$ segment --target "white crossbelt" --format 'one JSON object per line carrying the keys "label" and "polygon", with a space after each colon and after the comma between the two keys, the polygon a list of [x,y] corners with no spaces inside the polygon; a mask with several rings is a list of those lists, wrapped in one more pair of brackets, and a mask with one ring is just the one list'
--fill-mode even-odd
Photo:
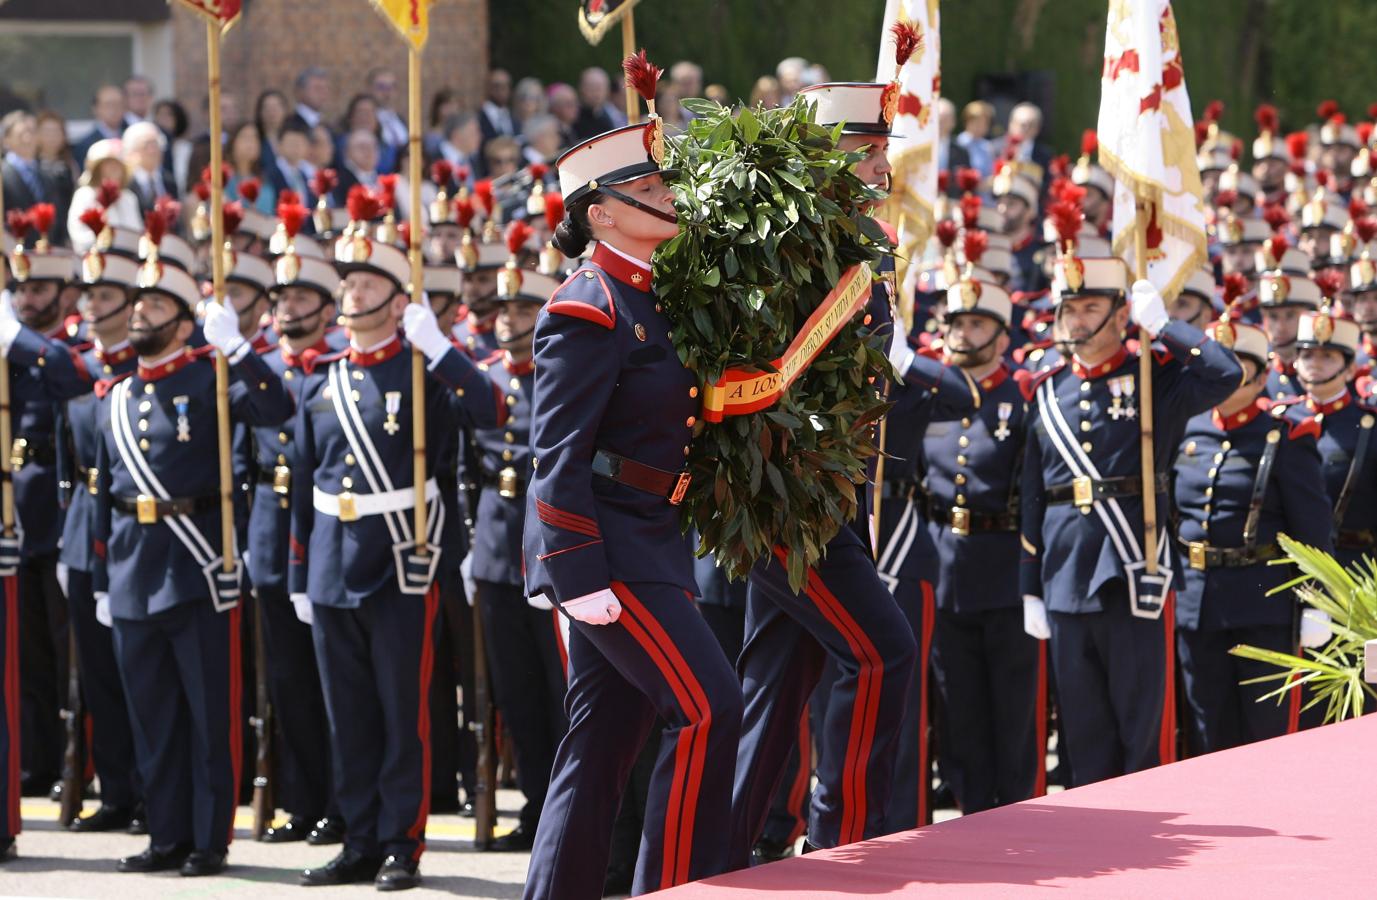
{"label": "white crossbelt", "polygon": [[[415,492],[413,487],[408,487],[376,493],[358,494],[351,493],[347,495],[352,501],[355,513],[360,518],[373,515],[402,512],[415,507]],[[328,493],[317,486],[313,488],[313,506],[316,511],[335,518],[340,516],[340,495]],[[425,495],[428,506],[432,506],[439,495],[439,488],[436,479],[432,478],[426,481]]]}

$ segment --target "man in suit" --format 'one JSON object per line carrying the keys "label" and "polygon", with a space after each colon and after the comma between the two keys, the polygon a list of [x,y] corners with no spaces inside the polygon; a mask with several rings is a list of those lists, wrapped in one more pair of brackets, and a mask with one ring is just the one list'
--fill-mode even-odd
{"label": "man in suit", "polygon": [[482,131],[482,139],[484,147],[492,139],[499,136],[513,137],[517,133],[514,119],[510,107],[512,87],[510,74],[506,70],[498,68],[490,71],[487,78],[486,93],[479,118]]}
{"label": "man in suit", "polygon": [[1001,144],[1001,156],[1005,155],[1006,148],[1010,139],[1017,139],[1018,146],[1014,153],[1015,158],[1021,163],[1020,171],[1028,172],[1027,163],[1031,163],[1039,168],[1038,174],[1045,186],[1047,171],[1053,156],[1053,151],[1048,145],[1038,140],[1043,123],[1043,114],[1037,105],[1025,101],[1016,105],[1010,113],[1006,138]]}
{"label": "man in suit", "polygon": [[124,120],[126,127],[141,122],[152,121],[152,109],[155,93],[153,84],[147,76],[135,74],[125,80],[123,87],[126,110]]}
{"label": "man in suit", "polygon": [[138,199],[141,213],[146,214],[154,208],[158,198],[172,193],[170,187],[164,177],[163,160],[166,139],[156,125],[150,122],[139,122],[126,129],[123,136],[124,158],[131,174],[129,186]]}
{"label": "man in suit", "polygon": [[[3,179],[3,195],[6,209],[26,209],[38,203],[58,203],[57,190],[49,177],[42,172],[36,158],[37,144],[35,118],[25,110],[14,110],[0,119],[0,138],[3,142],[4,160],[0,168]],[[58,243],[62,237],[61,221],[54,216],[54,224],[48,236],[50,242]]]}
{"label": "man in suit", "polygon": [[383,138],[386,143],[397,148],[403,148],[408,144],[409,130],[406,121],[394,108],[397,95],[398,80],[396,74],[388,67],[378,67],[371,70],[368,75],[368,90],[376,100],[376,114]]}
{"label": "man in suit", "polygon": [[280,135],[273,165],[267,168],[265,175],[279,197],[284,189],[296,192],[309,209],[313,206],[316,198],[312,195],[310,184],[316,170],[306,159],[310,146],[310,131],[299,123],[290,120],[284,126]]}
{"label": "man in suit", "polygon": [[356,130],[347,137],[344,149],[344,158],[338,169],[339,181],[334,193],[332,205],[343,208],[350,189],[358,183],[371,188],[378,186],[378,165],[380,150],[376,136],[369,131]]}
{"label": "man in suit", "polygon": [[298,75],[294,85],[294,93],[296,104],[295,111],[287,118],[287,123],[297,122],[311,129],[323,123],[323,110],[330,100],[331,86],[329,77],[325,70],[315,65],[304,70]]}
{"label": "man in suit", "polygon": [[126,102],[123,90],[118,85],[106,84],[97,88],[92,100],[92,116],[94,123],[92,130],[73,147],[74,158],[79,166],[83,165],[88,150],[99,140],[120,138],[125,127]]}
{"label": "man in suit", "polygon": [[[938,102],[939,135],[938,148],[938,170],[954,173],[960,169],[970,167],[971,163],[970,157],[965,147],[961,146],[955,138],[956,111],[953,103],[948,98],[940,98]],[[959,196],[959,189],[954,177],[948,180],[950,196]]]}

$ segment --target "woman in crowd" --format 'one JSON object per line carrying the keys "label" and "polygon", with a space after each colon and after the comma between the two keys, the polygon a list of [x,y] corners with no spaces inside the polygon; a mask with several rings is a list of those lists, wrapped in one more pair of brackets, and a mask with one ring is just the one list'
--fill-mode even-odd
{"label": "woman in crowd", "polygon": [[361,130],[374,134],[378,141],[379,149],[378,173],[396,172],[397,148],[386,142],[377,115],[377,100],[370,94],[357,94],[351,98],[344,116],[341,121],[341,129],[336,140],[336,152],[339,159],[344,156],[345,145],[349,135],[356,131]]}
{"label": "woman in crowd", "polygon": [[[275,215],[276,193],[271,184],[264,180],[263,143],[258,127],[253,121],[240,124],[231,132],[226,155],[226,160],[232,170],[225,191],[227,199],[243,202],[270,216]],[[251,203],[244,198],[239,187],[248,179],[257,179],[259,183],[259,194]]]}
{"label": "woman in crowd", "polygon": [[106,206],[106,221],[108,226],[118,226],[142,232],[143,222],[137,197],[128,187],[130,174],[124,159],[122,142],[116,139],[104,139],[94,143],[87,153],[85,169],[79,180],[67,213],[67,227],[73,251],[79,256],[83,255],[92,247],[96,236],[81,220],[81,215],[89,208],[100,205],[100,198],[108,182],[114,200]]}

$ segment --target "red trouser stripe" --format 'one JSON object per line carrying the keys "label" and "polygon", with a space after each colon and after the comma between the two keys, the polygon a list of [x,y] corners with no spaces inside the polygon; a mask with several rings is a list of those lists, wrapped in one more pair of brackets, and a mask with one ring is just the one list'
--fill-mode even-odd
{"label": "red trouser stripe", "polygon": [[3,578],[5,627],[4,670],[4,694],[8,744],[5,775],[7,786],[7,809],[8,831],[11,836],[20,834],[22,822],[20,811],[21,771],[20,748],[20,669],[19,650],[18,579],[16,574]]}
{"label": "red trouser stripe", "polygon": [[928,735],[930,714],[929,707],[929,697],[928,666],[935,624],[935,592],[932,584],[927,581],[921,581],[921,631],[919,643],[919,657],[916,664],[919,674],[920,705],[918,777],[917,784],[917,826],[931,824],[930,794],[931,776]]}
{"label": "red trouser stripe", "polygon": [[688,882],[698,796],[700,791],[712,714],[706,695],[678,648],[651,613],[635,596],[625,583],[614,581],[610,586],[623,606],[624,614],[619,620],[660,670],[688,720],[688,724],[680,730],[675,753],[675,764],[666,813],[661,889]]}
{"label": "red trouser stripe", "polygon": [[[1295,734],[1299,729],[1299,720],[1302,703],[1302,690],[1297,678],[1293,677],[1291,680],[1294,685],[1288,695],[1288,709],[1286,734]],[[1298,643],[1293,651],[1295,656],[1304,656],[1304,650]]]}
{"label": "red trouser stripe", "polygon": [[1174,591],[1168,593],[1163,614],[1165,642],[1165,663],[1164,668],[1165,678],[1159,749],[1159,765],[1175,761],[1176,692],[1175,687],[1174,609],[1175,597]]}
{"label": "red trouser stripe", "polygon": [[559,656],[561,670],[567,684],[569,666],[568,653],[560,623],[560,614],[557,608],[551,610],[554,637]]}
{"label": "red trouser stripe", "polygon": [[408,830],[407,835],[418,842],[412,856],[413,861],[418,861],[425,849],[424,835],[430,804],[431,782],[431,765],[430,716],[428,692],[434,664],[434,626],[439,600],[437,584],[431,584],[424,596],[424,624],[419,669],[417,734],[422,746],[422,774],[421,797],[416,819]]}
{"label": "red trouser stripe", "polygon": [[795,820],[795,826],[791,829],[788,840],[791,845],[804,833],[807,823],[805,804],[812,768],[812,746],[810,726],[810,704],[805,703],[800,720],[798,739],[798,764],[787,802],[787,809]]}
{"label": "red trouser stripe", "polygon": [[[232,772],[232,793],[231,808],[236,808],[241,781],[243,760],[242,679],[242,639],[241,632],[242,606],[237,605],[227,613],[227,626],[229,630],[229,657],[228,661],[229,675],[229,750]],[[231,814],[227,844],[233,842],[234,830],[233,813]]]}
{"label": "red trouser stripe", "polygon": [[1047,779],[1046,765],[1048,713],[1048,676],[1047,641],[1038,641],[1038,671],[1035,704],[1035,780],[1032,797],[1041,797],[1046,795]]}

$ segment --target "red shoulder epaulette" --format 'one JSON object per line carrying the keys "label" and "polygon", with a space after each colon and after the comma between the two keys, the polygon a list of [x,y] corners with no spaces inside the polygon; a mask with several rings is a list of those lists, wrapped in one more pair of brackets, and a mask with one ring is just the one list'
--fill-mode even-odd
{"label": "red shoulder epaulette", "polygon": [[215,352],[215,346],[208,344],[190,350],[191,355],[198,360],[203,360],[212,359]]}
{"label": "red shoulder epaulette", "polygon": [[1011,302],[1015,305],[1025,305],[1046,296],[1050,293],[1049,288],[1037,291],[1016,291],[1011,294]]}
{"label": "red shoulder epaulette", "polygon": [[[612,330],[615,326],[615,307],[611,289],[602,274],[594,268],[585,266],[572,274],[556,291],[546,306],[547,313],[564,315],[582,319]],[[577,279],[586,278],[589,273],[597,280],[603,291],[609,308],[604,310],[587,301],[573,298],[560,299],[560,294]]]}
{"label": "red shoulder epaulette", "polygon": [[1032,373],[1025,369],[1019,369],[1013,373],[1025,402],[1031,402],[1041,384],[1056,373],[1066,367],[1064,362],[1038,373]]}
{"label": "red shoulder epaulette", "polygon": [[1304,395],[1295,395],[1285,398],[1272,400],[1272,407],[1287,407],[1301,402],[1305,399]]}
{"label": "red shoulder epaulette", "polygon": [[79,355],[94,349],[95,345],[93,341],[84,341],[75,344],[69,345],[71,352]]}
{"label": "red shoulder epaulette", "polygon": [[314,356],[307,358],[303,358],[303,370],[308,375],[312,374],[320,365],[331,363],[343,358],[349,354],[349,349],[347,346],[339,350]]}
{"label": "red shoulder epaulette", "polygon": [[276,350],[280,349],[278,344],[274,343],[270,343],[256,351],[261,356],[265,356]]}
{"label": "red shoulder epaulette", "polygon": [[97,380],[94,384],[94,393],[98,399],[104,399],[115,385],[121,381],[128,378],[134,373],[131,371],[111,378],[105,378]]}
{"label": "red shoulder epaulette", "polygon": [[486,357],[478,361],[481,365],[491,366],[501,362],[504,357],[505,351],[499,349],[495,349]]}
{"label": "red shoulder epaulette", "polygon": [[897,247],[899,242],[898,233],[897,229],[890,222],[873,216],[875,222],[876,222],[884,232],[891,243]]}
{"label": "red shoulder epaulette", "polygon": [[1291,423],[1288,436],[1292,440],[1308,435],[1318,440],[1321,436],[1322,430],[1320,423],[1315,417],[1311,416],[1300,421]]}

